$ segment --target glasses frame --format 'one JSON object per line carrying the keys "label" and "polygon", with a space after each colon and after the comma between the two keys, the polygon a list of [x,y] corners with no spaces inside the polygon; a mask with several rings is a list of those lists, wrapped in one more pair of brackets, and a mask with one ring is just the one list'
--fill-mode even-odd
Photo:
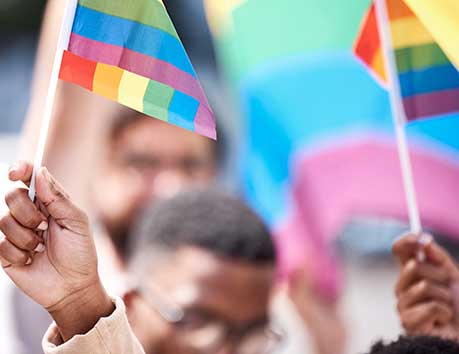
{"label": "glasses frame", "polygon": [[[136,291],[160,316],[166,322],[176,327],[179,326],[180,322],[184,319],[186,314],[184,309],[179,305],[173,301],[166,298],[159,289],[155,289],[154,287],[149,287],[137,286]],[[285,331],[279,326],[278,326],[271,323],[266,326],[266,338],[274,338],[275,343],[273,348],[260,353],[261,354],[270,354],[275,353],[284,347],[287,336]],[[236,333],[242,340],[244,337],[243,331],[232,331],[229,326],[225,326],[226,330],[222,341],[218,346],[223,346],[228,339],[232,337]]]}

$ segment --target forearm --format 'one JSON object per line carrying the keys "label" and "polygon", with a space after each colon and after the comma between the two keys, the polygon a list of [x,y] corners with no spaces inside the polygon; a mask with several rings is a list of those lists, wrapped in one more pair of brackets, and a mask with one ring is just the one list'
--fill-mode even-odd
{"label": "forearm", "polygon": [[[108,317],[100,318],[96,325],[92,328],[86,334],[74,336],[70,341],[64,342],[56,325],[51,326],[44,338],[43,345],[44,354],[144,354],[142,347],[130,328],[125,312],[125,308],[121,299],[116,299],[116,310]],[[73,329],[72,332],[79,332]]]}
{"label": "forearm", "polygon": [[100,283],[96,283],[71,295],[62,303],[57,304],[48,310],[55,322],[63,340],[67,341],[77,335],[84,335],[94,328],[97,323],[101,318],[108,317],[113,313],[115,307],[112,301],[105,291],[103,287]]}

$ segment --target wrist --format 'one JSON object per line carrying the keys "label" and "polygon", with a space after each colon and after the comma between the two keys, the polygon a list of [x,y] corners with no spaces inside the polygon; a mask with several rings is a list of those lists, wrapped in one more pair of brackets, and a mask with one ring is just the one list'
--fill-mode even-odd
{"label": "wrist", "polygon": [[64,341],[67,341],[77,335],[83,335],[92,330],[100,319],[111,315],[115,309],[115,306],[103,287],[99,280],[97,282],[79,291],[74,293],[58,304],[47,310],[55,322]]}

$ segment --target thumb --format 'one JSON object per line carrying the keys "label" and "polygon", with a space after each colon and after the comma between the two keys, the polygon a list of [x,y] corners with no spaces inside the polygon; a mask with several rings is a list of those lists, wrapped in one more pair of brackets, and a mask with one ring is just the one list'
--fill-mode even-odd
{"label": "thumb", "polygon": [[88,219],[85,213],[73,204],[65,190],[51,175],[45,167],[42,167],[38,172],[36,178],[36,194],[38,199],[44,206],[49,214],[58,225],[73,232],[86,235],[89,235],[89,224]]}

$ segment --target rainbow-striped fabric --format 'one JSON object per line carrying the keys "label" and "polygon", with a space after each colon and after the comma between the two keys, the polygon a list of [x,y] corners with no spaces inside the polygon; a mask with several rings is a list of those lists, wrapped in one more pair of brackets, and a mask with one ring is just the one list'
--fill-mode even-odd
{"label": "rainbow-striped fabric", "polygon": [[216,127],[212,111],[192,65],[162,2],[158,0],[79,0],[73,25],[68,51],[65,51],[60,72],[60,79],[74,83],[96,93],[153,117],[190,130],[211,138],[216,139]]}
{"label": "rainbow-striped fabric", "polygon": [[[434,40],[431,34],[406,4],[403,0],[387,0],[387,6],[392,36],[392,43],[395,54],[405,113],[408,121],[436,116],[440,116],[459,112],[459,73],[440,47]],[[355,47],[355,53],[369,68],[376,77],[385,83],[386,77],[375,5],[373,3],[366,17],[362,29]]]}

